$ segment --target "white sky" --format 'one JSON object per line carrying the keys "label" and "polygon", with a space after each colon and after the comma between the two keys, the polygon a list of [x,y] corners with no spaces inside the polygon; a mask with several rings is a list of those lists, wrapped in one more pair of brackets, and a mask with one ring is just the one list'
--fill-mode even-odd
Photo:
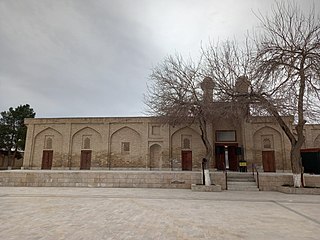
{"label": "white sky", "polygon": [[[244,39],[245,34],[257,26],[258,22],[253,12],[270,12],[270,7],[275,2],[268,0],[120,0],[0,0],[0,112],[27,102],[33,107],[38,117],[124,116],[144,116],[145,108],[143,98],[152,67],[161,62],[165,56],[176,52],[188,56],[197,56],[202,42],[204,46],[209,40]],[[315,12],[320,13],[320,1],[306,0],[296,0],[304,8],[310,8],[314,2]]]}

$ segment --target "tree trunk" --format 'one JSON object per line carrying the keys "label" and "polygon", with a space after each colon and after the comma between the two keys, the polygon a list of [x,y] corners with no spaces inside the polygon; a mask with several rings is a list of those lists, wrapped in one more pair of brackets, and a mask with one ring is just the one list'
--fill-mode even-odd
{"label": "tree trunk", "polygon": [[306,81],[305,74],[303,67],[305,59],[305,55],[301,61],[299,74],[300,78],[300,83],[298,99],[298,123],[296,127],[295,126],[297,133],[297,141],[291,142],[292,143],[291,154],[291,163],[293,175],[294,188],[295,187],[299,188],[303,186],[302,182],[303,178],[301,178],[302,174],[302,164],[301,155],[300,151],[302,146],[305,141],[305,137],[303,133],[304,126],[306,122],[304,119],[304,103],[305,85]]}
{"label": "tree trunk", "polygon": [[210,186],[211,185],[211,181],[209,169],[205,169],[204,172],[205,180],[205,184],[206,186]]}
{"label": "tree trunk", "polygon": [[8,158],[7,169],[10,170],[12,169],[11,163],[12,161],[12,156],[11,152],[12,154],[11,149],[9,149],[8,152]]}
{"label": "tree trunk", "polygon": [[201,132],[201,138],[205,146],[206,150],[206,157],[205,155],[206,162],[204,165],[204,170],[205,184],[206,186],[210,186],[211,185],[211,181],[209,169],[209,164],[211,160],[212,156],[212,151],[213,153],[212,147],[209,140],[208,139],[207,131],[207,127],[205,119],[201,118],[200,117],[199,123],[201,124],[199,124]]}
{"label": "tree trunk", "polygon": [[302,177],[301,179],[302,171],[302,166],[301,155],[300,151],[302,143],[299,143],[302,141],[300,140],[291,146],[291,164],[293,176],[293,180],[294,186],[295,187],[299,188],[302,187]]}

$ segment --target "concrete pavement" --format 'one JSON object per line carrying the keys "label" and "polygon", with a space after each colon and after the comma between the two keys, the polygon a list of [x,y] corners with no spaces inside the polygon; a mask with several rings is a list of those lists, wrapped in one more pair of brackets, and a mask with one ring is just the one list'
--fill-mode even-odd
{"label": "concrete pavement", "polygon": [[5,240],[26,239],[33,240],[47,239],[51,240],[64,239],[167,239],[306,239],[319,239],[320,233],[320,195],[291,195],[275,192],[239,192],[235,191],[211,192],[193,192],[183,189],[95,188],[64,188],[0,187],[0,239]]}

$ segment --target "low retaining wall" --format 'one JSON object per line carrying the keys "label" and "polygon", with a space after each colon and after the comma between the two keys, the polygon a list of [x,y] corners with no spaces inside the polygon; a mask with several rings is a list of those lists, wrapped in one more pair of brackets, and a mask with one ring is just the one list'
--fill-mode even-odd
{"label": "low retaining wall", "polygon": [[[284,185],[288,185],[292,186],[293,184],[293,178],[292,173],[259,173],[259,186],[260,190],[265,191],[278,191],[279,187],[283,186]],[[304,178],[305,186],[310,187],[320,187],[320,175],[316,175],[304,174]]]}
{"label": "low retaining wall", "polygon": [[280,192],[288,194],[305,194],[316,195],[320,195],[320,188],[298,188],[290,187],[286,187],[280,186],[282,187],[277,187],[277,190]]}
{"label": "low retaining wall", "polygon": [[316,175],[304,174],[304,178],[305,186],[310,187],[315,187],[320,188],[320,175]]}
{"label": "low retaining wall", "polygon": [[[75,171],[35,170],[9,170],[7,171],[0,171],[0,186],[33,187],[101,187],[110,188],[114,187],[133,188],[175,188],[190,189],[192,184],[201,184],[201,172],[164,171],[95,171],[91,170],[87,171]],[[211,172],[211,178],[215,184],[225,186],[225,175],[221,172]]]}
{"label": "low retaining wall", "polygon": [[221,185],[211,185],[209,186],[196,184],[192,184],[191,186],[191,190],[197,192],[221,192],[222,190]]}

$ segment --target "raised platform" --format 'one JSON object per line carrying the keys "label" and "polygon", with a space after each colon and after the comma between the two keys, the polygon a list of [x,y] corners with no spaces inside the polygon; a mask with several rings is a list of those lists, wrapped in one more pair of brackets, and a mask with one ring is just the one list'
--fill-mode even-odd
{"label": "raised platform", "polygon": [[[96,187],[117,188],[121,187],[128,188],[172,188],[191,189],[191,184],[201,184],[201,172],[179,171],[104,171],[90,170],[86,171],[64,170],[9,170],[7,171],[0,171],[0,186],[34,187]],[[225,181],[224,174],[221,172],[211,172],[211,178],[214,183],[223,186]]]}
{"label": "raised platform", "polygon": [[[143,171],[119,170],[90,170],[86,171],[82,170],[5,170],[0,172],[0,186],[7,187],[81,187],[122,188],[168,188],[191,189],[191,184],[202,184],[202,176],[200,171]],[[260,191],[278,191],[278,187],[285,185],[292,185],[292,174],[288,173],[259,173]],[[216,185],[220,185],[222,190],[226,190],[225,175],[223,172],[215,171],[211,171],[210,175],[212,182]],[[305,191],[319,191],[310,187],[320,187],[320,175],[313,175],[305,174],[304,176],[306,185],[312,189]],[[228,172],[228,178],[248,175],[251,173],[240,173]]]}

